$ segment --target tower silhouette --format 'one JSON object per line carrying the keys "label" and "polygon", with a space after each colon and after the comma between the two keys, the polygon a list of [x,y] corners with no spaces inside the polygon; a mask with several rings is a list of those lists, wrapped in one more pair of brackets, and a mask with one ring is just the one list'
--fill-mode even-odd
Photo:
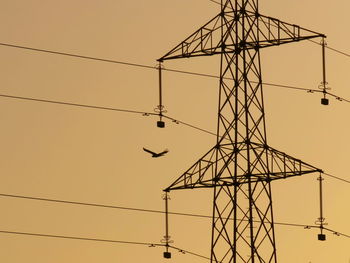
{"label": "tower silhouette", "polygon": [[266,129],[260,57],[260,49],[320,37],[325,38],[325,35],[260,14],[258,10],[258,0],[221,0],[221,12],[157,61],[205,56],[220,55],[220,68],[219,95],[216,144],[166,189],[166,192],[182,189],[213,188],[213,213],[211,249],[211,262],[251,262],[277,262],[272,201],[271,181],[316,172],[322,172],[322,170],[269,146],[266,135]]}

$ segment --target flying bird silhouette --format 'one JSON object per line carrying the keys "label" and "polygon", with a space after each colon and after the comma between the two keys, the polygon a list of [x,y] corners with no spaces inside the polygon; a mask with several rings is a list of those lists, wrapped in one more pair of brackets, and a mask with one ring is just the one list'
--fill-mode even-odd
{"label": "flying bird silhouette", "polygon": [[166,148],[163,152],[157,153],[156,153],[152,151],[145,148],[143,148],[144,151],[149,153],[153,155],[152,156],[153,158],[157,158],[162,156],[168,152],[168,151]]}

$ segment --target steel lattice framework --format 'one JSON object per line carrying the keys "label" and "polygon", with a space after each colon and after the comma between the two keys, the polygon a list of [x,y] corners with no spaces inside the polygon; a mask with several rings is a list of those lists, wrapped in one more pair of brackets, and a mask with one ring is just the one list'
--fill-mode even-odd
{"label": "steel lattice framework", "polygon": [[221,0],[221,12],[157,61],[162,62],[166,60],[203,56],[221,55],[217,139],[216,144],[164,191],[180,189],[214,188],[211,254],[211,262],[277,262],[271,190],[271,181],[321,171],[317,168],[271,147],[267,144],[260,56],[260,49],[325,36],[319,33],[260,14],[258,10],[258,0]]}

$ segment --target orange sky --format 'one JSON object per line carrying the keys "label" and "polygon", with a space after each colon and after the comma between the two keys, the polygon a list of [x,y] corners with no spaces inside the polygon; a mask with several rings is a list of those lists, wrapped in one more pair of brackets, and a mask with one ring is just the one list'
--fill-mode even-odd
{"label": "orange sky", "polygon": [[[165,130],[156,128],[156,117],[19,100],[0,97],[1,143],[0,159],[1,175],[0,193],[149,209],[163,210],[162,190],[169,185],[215,143],[215,137],[184,125],[167,122]],[[219,6],[209,0],[145,1],[74,1],[2,0],[0,11],[0,42],[155,66],[156,60],[219,12]],[[0,94],[38,98],[84,104],[152,112],[158,103],[158,73],[154,70],[48,54],[0,46],[1,63]],[[347,165],[349,160],[350,104],[330,98],[330,106],[320,105],[320,94],[264,86],[268,141],[271,146],[318,167],[333,175],[349,180]],[[142,242],[158,243],[164,236],[164,216],[159,214],[92,207],[1,197],[0,231],[12,231]],[[166,262],[162,257],[163,249],[144,246],[14,235],[0,233],[0,261],[8,263],[109,262]],[[329,47],[349,53],[348,19],[349,1],[335,0],[331,4],[325,1],[295,1],[260,0],[261,13],[326,34]],[[215,132],[218,80],[165,71],[164,76],[164,103],[169,115],[177,119]],[[262,50],[263,82],[317,89],[321,79],[321,47],[308,41]],[[276,225],[278,261],[285,263],[309,263],[349,262],[350,239],[327,232],[327,242],[317,241],[318,230]],[[272,183],[275,221],[280,222],[313,225],[319,216],[317,174]],[[170,233],[177,247],[209,257],[211,223],[209,219],[172,215],[170,219]],[[330,229],[350,235],[349,184],[325,176],[324,187],[324,207],[326,220]],[[188,190],[171,193],[170,207],[171,211],[211,215],[212,190]],[[332,93],[350,100],[348,69],[350,65],[350,58],[327,49],[327,76]],[[165,67],[217,75],[219,61],[217,57],[166,62]],[[206,259],[173,251],[173,258],[167,262],[194,263],[206,262]],[[166,156],[155,160],[142,151],[142,146],[159,151],[167,147],[170,151]]]}

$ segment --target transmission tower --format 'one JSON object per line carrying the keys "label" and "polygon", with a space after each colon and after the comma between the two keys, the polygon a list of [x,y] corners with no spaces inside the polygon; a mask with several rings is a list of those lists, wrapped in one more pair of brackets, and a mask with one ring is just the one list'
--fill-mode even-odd
{"label": "transmission tower", "polygon": [[242,262],[246,263],[263,262],[277,262],[271,187],[271,181],[316,172],[322,172],[322,170],[269,146],[267,141],[261,70],[260,49],[320,37],[325,39],[325,35],[260,14],[258,10],[258,0],[221,0],[221,12],[157,61],[205,56],[220,55],[220,78],[216,144],[164,191],[168,192],[181,189],[213,188],[212,236],[211,245],[211,262]]}

